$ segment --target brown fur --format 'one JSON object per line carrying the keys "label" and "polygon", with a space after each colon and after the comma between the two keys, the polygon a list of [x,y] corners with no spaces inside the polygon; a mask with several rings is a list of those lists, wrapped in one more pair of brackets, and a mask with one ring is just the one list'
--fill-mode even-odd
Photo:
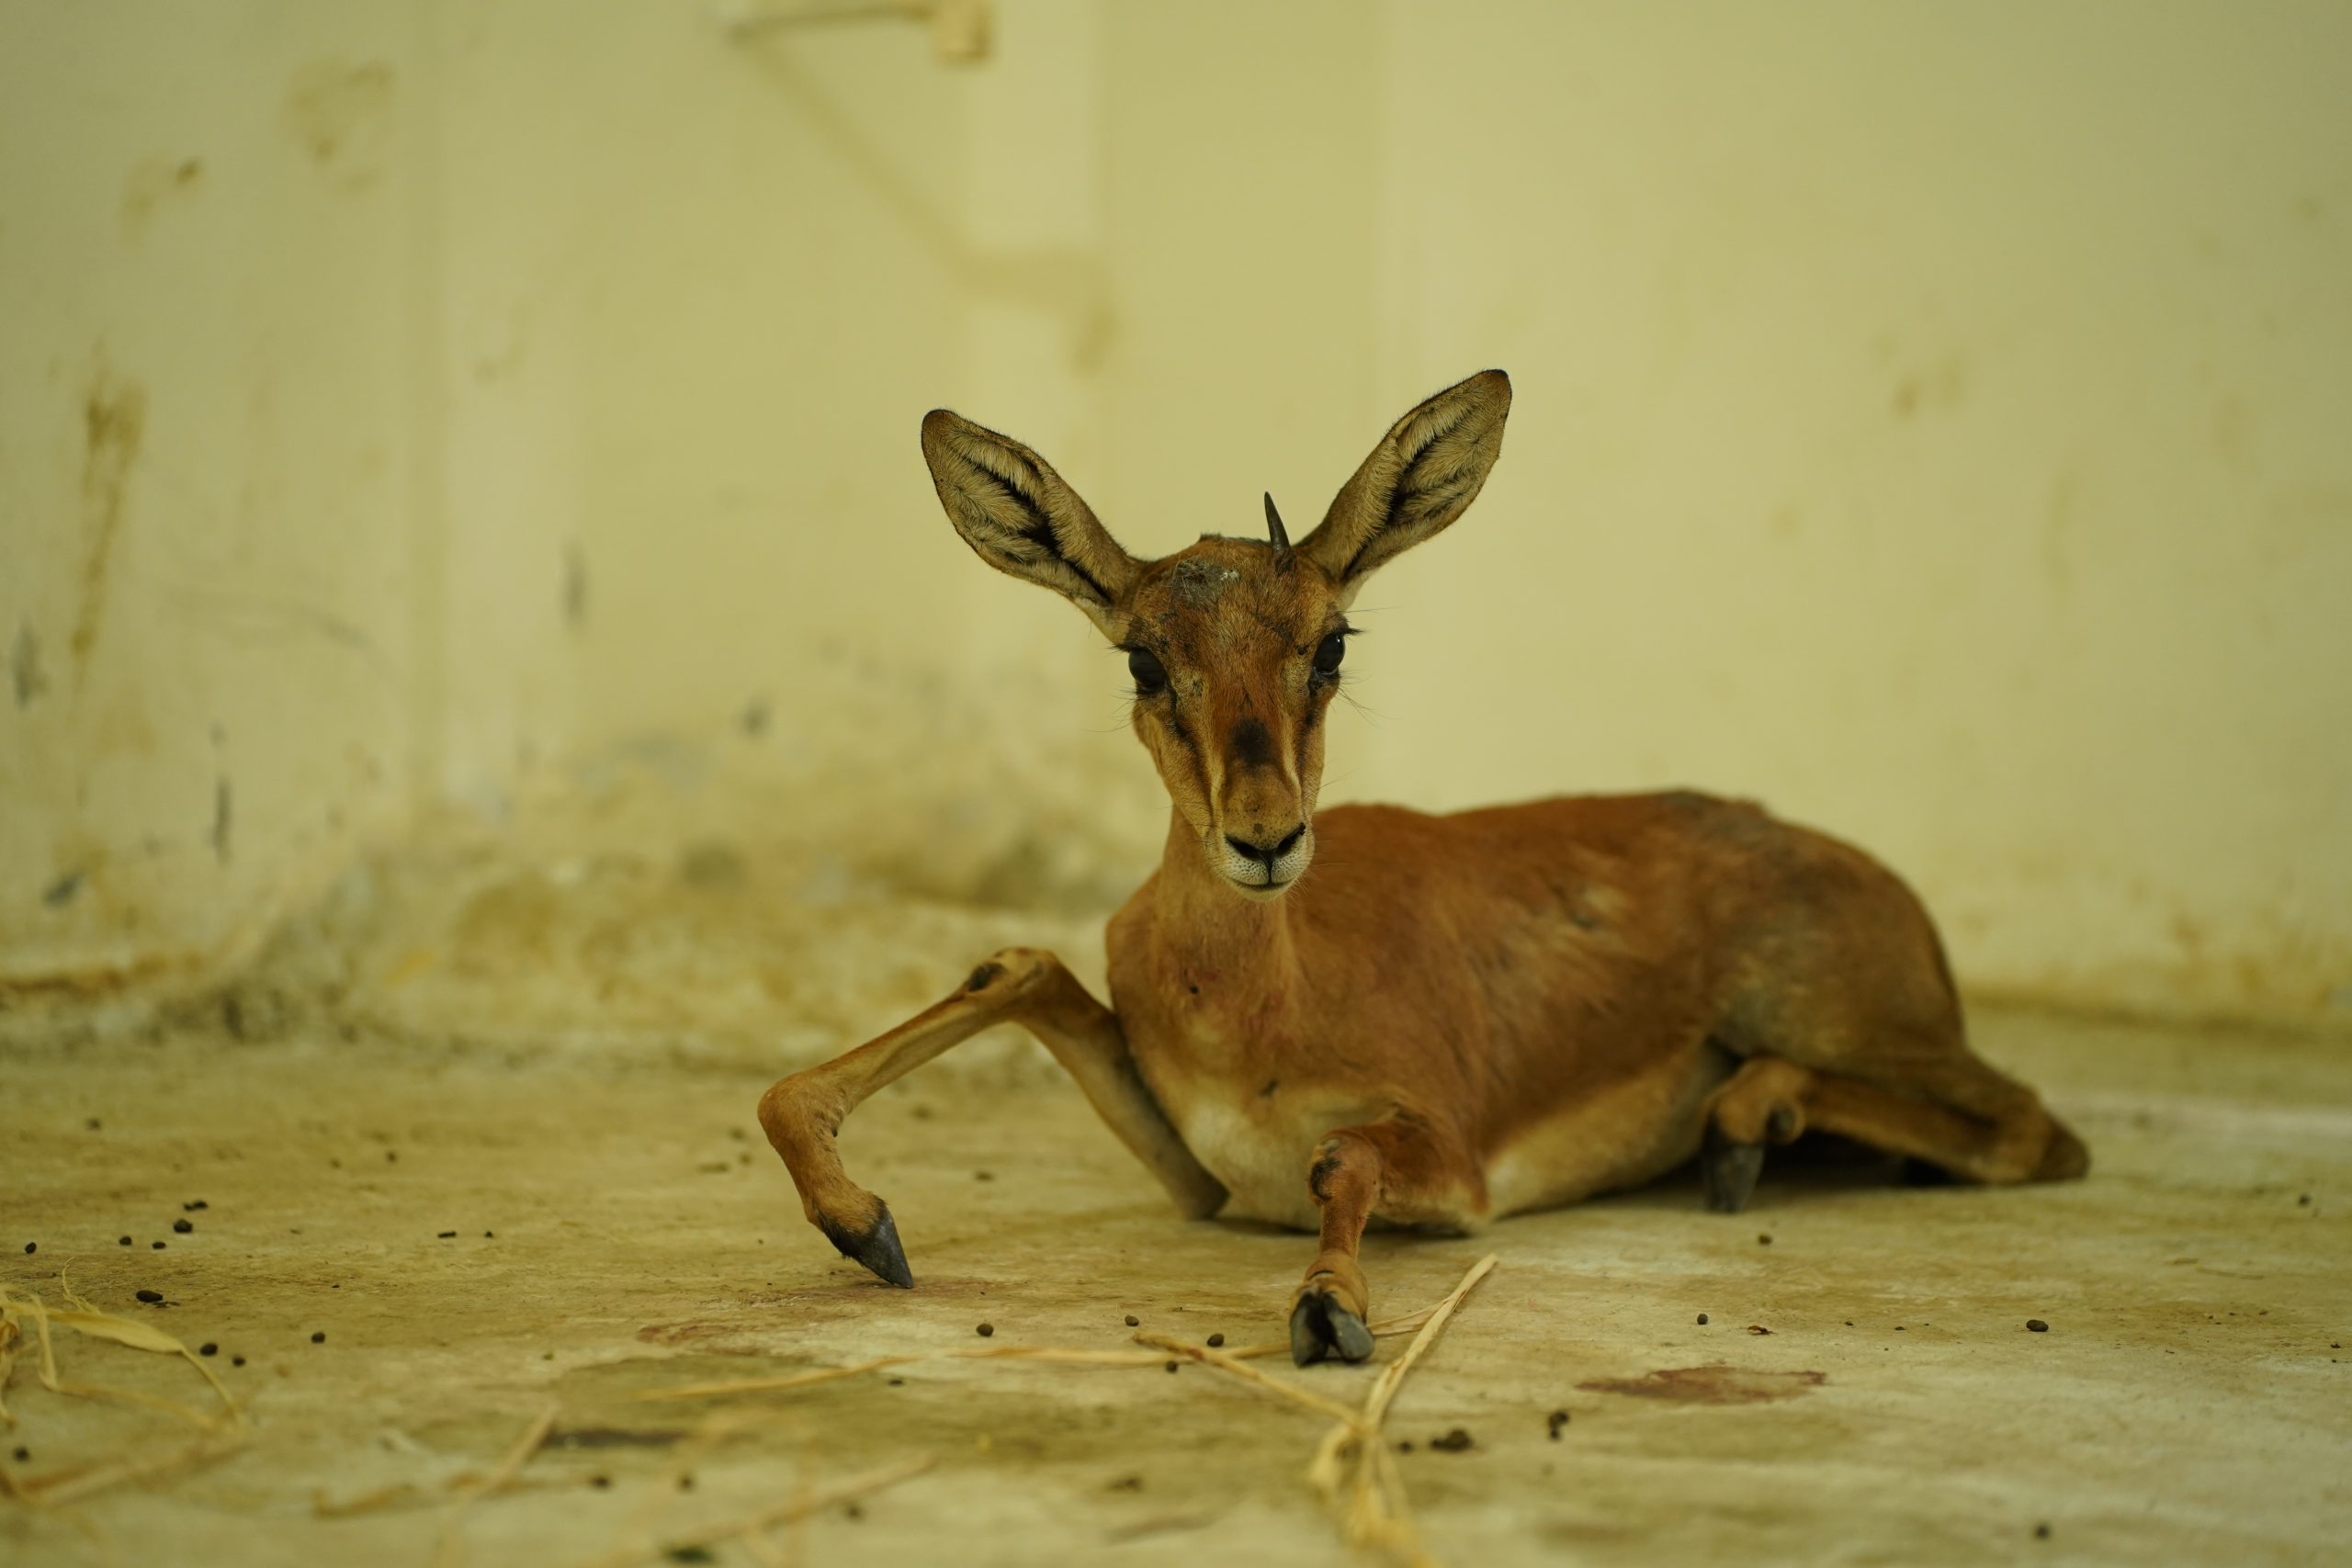
{"label": "brown fur", "polygon": [[1337,685],[1315,662],[1369,571],[1459,517],[1498,454],[1510,384],[1490,371],[1436,396],[1401,419],[1299,545],[1211,537],[1157,563],[1129,558],[1035,452],[942,412],[925,420],[924,446],[951,519],[984,559],[1069,596],[1164,685],[1140,682],[1132,722],[1167,786],[1173,809],[1162,864],[1109,923],[1111,1010],[1095,1003],[1051,956],[1016,949],[989,960],[957,995],[860,1050],[771,1089],[761,1116],[815,1221],[855,1257],[888,1210],[842,1174],[831,1143],[841,1117],[877,1087],[991,1022],[1018,1020],[1043,1040],[1188,1213],[1247,1215],[1320,1231],[1300,1297],[1367,1314],[1357,1241],[1372,1221],[1453,1229],[1645,1181],[1690,1159],[1710,1140],[1750,1150],[1820,1127],[1990,1183],[2080,1175],[2088,1156],[2030,1092],[1972,1055],[1938,937],[1912,892],[1861,852],[1741,803],[1689,793],[1558,799],[1442,817],[1371,805],[1317,811],[1327,711]]}

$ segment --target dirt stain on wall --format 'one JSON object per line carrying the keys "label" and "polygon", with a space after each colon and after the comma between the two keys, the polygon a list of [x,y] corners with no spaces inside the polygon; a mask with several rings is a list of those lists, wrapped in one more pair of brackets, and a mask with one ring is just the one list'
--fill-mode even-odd
{"label": "dirt stain on wall", "polygon": [[280,112],[287,130],[338,187],[350,192],[365,189],[381,176],[390,149],[394,78],[391,66],[379,62],[356,65],[337,60],[306,65],[291,81]]}
{"label": "dirt stain on wall", "polygon": [[110,571],[124,513],[128,479],[140,448],[145,418],[145,392],[138,383],[118,378],[102,367],[95,378],[84,403],[84,457],[80,491],[82,530],[87,541],[82,564],[78,606],[69,643],[76,690],[82,685],[103,628]]}
{"label": "dirt stain on wall", "polygon": [[176,198],[195,193],[201,187],[204,171],[202,160],[195,157],[174,158],[158,155],[143,160],[126,178],[120,206],[120,226],[126,241],[140,241],[159,209]]}
{"label": "dirt stain on wall", "polygon": [[19,710],[27,707],[47,690],[47,681],[42,667],[39,637],[30,626],[22,626],[11,649],[10,671],[16,704]]}

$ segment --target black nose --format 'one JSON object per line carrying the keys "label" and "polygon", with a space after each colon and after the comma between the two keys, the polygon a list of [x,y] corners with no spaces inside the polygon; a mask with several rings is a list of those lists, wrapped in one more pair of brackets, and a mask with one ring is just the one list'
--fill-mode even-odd
{"label": "black nose", "polygon": [[1226,841],[1239,854],[1265,864],[1271,872],[1274,863],[1297,844],[1305,832],[1306,825],[1302,823],[1291,830],[1277,842],[1270,845],[1256,844],[1230,834],[1226,835]]}

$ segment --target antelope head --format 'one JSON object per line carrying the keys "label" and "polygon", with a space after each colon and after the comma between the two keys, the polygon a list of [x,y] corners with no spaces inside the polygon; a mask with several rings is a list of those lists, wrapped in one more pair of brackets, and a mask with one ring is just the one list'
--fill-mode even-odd
{"label": "antelope head", "polygon": [[1319,525],[1294,546],[1269,494],[1265,540],[1204,535],[1195,545],[1156,561],[1125,552],[1073,490],[1031,448],[942,409],[922,421],[923,451],[945,513],[967,545],[997,570],[1051,589],[1074,603],[1125,657],[1134,682],[1133,725],[1211,867],[1249,898],[1276,898],[1306,872],[1315,850],[1313,818],[1322,773],[1325,712],[1341,679],[1350,604],[1366,579],[1390,558],[1452,525],[1475,499],[1498,455],[1511,393],[1505,373],[1488,369],[1429,399],[1396,422],[1339,492]]}

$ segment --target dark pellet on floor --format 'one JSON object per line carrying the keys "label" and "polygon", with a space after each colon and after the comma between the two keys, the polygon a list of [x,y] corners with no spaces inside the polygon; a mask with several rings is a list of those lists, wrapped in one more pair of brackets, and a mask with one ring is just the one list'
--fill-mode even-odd
{"label": "dark pellet on floor", "polygon": [[977,1325],[976,1332],[979,1337],[989,1337],[993,1336],[994,1330],[993,1325],[985,1321]]}
{"label": "dark pellet on floor", "polygon": [[192,1222],[184,1217],[174,1222],[173,1227],[174,1233],[185,1235],[192,1233],[194,1227]]}
{"label": "dark pellet on floor", "polygon": [[2037,1540],[2049,1540],[2052,1535],[2052,1528],[2047,1522],[2036,1524],[2034,1530],[2034,1535]]}
{"label": "dark pellet on floor", "polygon": [[483,1235],[486,1240],[493,1237],[493,1233],[486,1229]]}
{"label": "dark pellet on floor", "polygon": [[1709,1314],[1705,1313],[1697,1314],[1696,1321],[1699,1325],[1706,1325],[1709,1322]]}
{"label": "dark pellet on floor", "polygon": [[1758,1245],[1771,1245],[1773,1239],[1770,1234],[1759,1234],[1757,1238]]}
{"label": "dark pellet on floor", "polygon": [[13,1456],[17,1461],[28,1461],[30,1458],[29,1449],[19,1445],[13,1451]]}
{"label": "dark pellet on floor", "polygon": [[1165,1371],[1172,1374],[1179,1371],[1179,1362],[1173,1359],[1165,1362]]}
{"label": "dark pellet on floor", "polygon": [[1134,1314],[1126,1314],[1125,1318],[1125,1325],[1131,1327],[1139,1326],[1139,1318]]}
{"label": "dark pellet on floor", "polygon": [[843,1512],[845,1517],[852,1522],[862,1520],[865,1516],[862,1505],[854,1501],[851,1501],[844,1506]]}
{"label": "dark pellet on floor", "polygon": [[127,1235],[119,1237],[119,1245],[124,1247],[132,1246],[133,1238]]}
{"label": "dark pellet on floor", "polygon": [[1569,1412],[1563,1410],[1555,1410],[1547,1419],[1548,1437],[1555,1441],[1559,1440],[1562,1428],[1570,1423],[1571,1417]]}
{"label": "dark pellet on floor", "polygon": [[896,1387],[904,1385],[905,1381],[904,1377],[893,1377],[888,1380],[888,1386]]}
{"label": "dark pellet on floor", "polygon": [[233,1367],[243,1367],[245,1363],[245,1358],[240,1355],[232,1358],[232,1363]]}
{"label": "dark pellet on floor", "polygon": [[609,1488],[611,1483],[609,1477],[602,1474],[590,1477],[590,1483],[593,1488],[601,1490]]}
{"label": "dark pellet on floor", "polygon": [[1211,1348],[1220,1348],[1226,1343],[1226,1337],[1220,1332],[1211,1334],[1206,1340],[1207,1346]]}
{"label": "dark pellet on floor", "polygon": [[458,1234],[455,1230],[447,1230],[437,1234],[438,1238],[445,1239],[454,1238]]}
{"label": "dark pellet on floor", "polygon": [[692,1491],[695,1487],[695,1477],[691,1474],[684,1474],[679,1477],[677,1483],[677,1489],[681,1491]]}
{"label": "dark pellet on floor", "polygon": [[29,1255],[37,1252],[37,1243],[31,1243],[29,1242],[25,1245],[24,1250],[26,1254]]}
{"label": "dark pellet on floor", "polygon": [[2049,1325],[2043,1320],[2036,1318],[2027,1320],[2026,1326],[2029,1331],[2038,1333],[2048,1332]]}
{"label": "dark pellet on floor", "polygon": [[141,1289],[135,1292],[135,1299],[142,1303],[160,1303],[163,1299],[162,1292],[150,1289]]}
{"label": "dark pellet on floor", "polygon": [[2304,1192],[2298,1197],[2298,1206],[2309,1206],[2312,1201],[2312,1195]]}
{"label": "dark pellet on floor", "polygon": [[1413,1451],[1414,1445],[1410,1439],[1399,1439],[1396,1445],[1396,1450],[1401,1453],[1409,1453]]}
{"label": "dark pellet on floor", "polygon": [[200,1199],[184,1202],[183,1206],[184,1212],[192,1212],[207,1210],[209,1206],[208,1201]]}
{"label": "dark pellet on floor", "polygon": [[86,1129],[92,1131],[101,1131],[102,1124],[100,1119],[93,1117],[86,1120]]}
{"label": "dark pellet on floor", "polygon": [[1458,1452],[1468,1451],[1476,1446],[1473,1437],[1465,1428],[1456,1427],[1441,1437],[1430,1439],[1429,1446],[1434,1450],[1449,1452]]}
{"label": "dark pellet on floor", "polygon": [[314,1331],[311,1337],[311,1341],[315,1344],[323,1343],[326,1337],[324,1331]]}
{"label": "dark pellet on floor", "polygon": [[985,1170],[978,1170],[974,1173],[975,1179],[983,1182],[993,1181],[993,1176],[991,1172]]}
{"label": "dark pellet on floor", "polygon": [[166,1244],[162,1239],[155,1239],[151,1244],[151,1248],[156,1250],[161,1250],[165,1248]]}
{"label": "dark pellet on floor", "polygon": [[212,1357],[218,1354],[218,1344],[213,1342],[207,1342],[199,1346],[198,1351],[199,1355],[205,1357]]}

